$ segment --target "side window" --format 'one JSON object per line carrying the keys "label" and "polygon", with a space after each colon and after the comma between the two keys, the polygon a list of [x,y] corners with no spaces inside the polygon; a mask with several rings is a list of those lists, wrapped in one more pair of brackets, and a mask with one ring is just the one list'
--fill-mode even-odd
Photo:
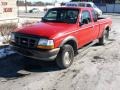
{"label": "side window", "polygon": [[83,24],[87,24],[91,22],[91,19],[90,12],[86,10],[87,11],[83,11],[81,17],[81,23]]}
{"label": "side window", "polygon": [[92,12],[92,16],[95,23],[97,20],[97,14],[93,9]]}

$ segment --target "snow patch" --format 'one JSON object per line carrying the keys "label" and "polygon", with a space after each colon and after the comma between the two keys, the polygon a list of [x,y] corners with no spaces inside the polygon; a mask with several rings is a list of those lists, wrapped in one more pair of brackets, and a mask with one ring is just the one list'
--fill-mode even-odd
{"label": "snow patch", "polygon": [[7,47],[1,48],[0,51],[0,58],[2,58],[15,53],[14,50],[13,52],[9,46]]}
{"label": "snow patch", "polygon": [[1,35],[0,38],[0,45],[3,43],[4,39]]}

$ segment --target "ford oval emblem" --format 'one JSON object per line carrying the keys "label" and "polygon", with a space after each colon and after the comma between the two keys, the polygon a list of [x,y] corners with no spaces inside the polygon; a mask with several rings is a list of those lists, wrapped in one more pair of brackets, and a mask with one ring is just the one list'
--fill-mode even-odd
{"label": "ford oval emblem", "polygon": [[27,43],[27,41],[23,40],[22,43]]}

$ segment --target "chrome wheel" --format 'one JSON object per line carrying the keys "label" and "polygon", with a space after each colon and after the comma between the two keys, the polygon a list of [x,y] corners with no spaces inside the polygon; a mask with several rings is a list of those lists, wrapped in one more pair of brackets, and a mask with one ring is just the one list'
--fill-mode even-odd
{"label": "chrome wheel", "polygon": [[64,59],[66,65],[69,65],[71,61],[69,52],[65,52]]}
{"label": "chrome wheel", "polygon": [[70,45],[64,45],[60,50],[60,51],[56,59],[56,62],[59,67],[59,68],[63,69],[67,68],[73,63],[74,55],[74,51],[72,46]]}
{"label": "chrome wheel", "polygon": [[107,30],[105,30],[104,35],[105,40],[108,40],[109,35],[109,31]]}

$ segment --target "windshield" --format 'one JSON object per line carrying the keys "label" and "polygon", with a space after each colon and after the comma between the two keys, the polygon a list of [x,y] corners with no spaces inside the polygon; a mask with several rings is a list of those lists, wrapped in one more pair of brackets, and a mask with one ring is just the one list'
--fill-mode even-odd
{"label": "windshield", "polygon": [[72,23],[76,23],[78,17],[79,11],[78,9],[73,9],[59,8],[54,8],[56,9],[51,9],[47,12],[42,21],[49,22],[59,22]]}

